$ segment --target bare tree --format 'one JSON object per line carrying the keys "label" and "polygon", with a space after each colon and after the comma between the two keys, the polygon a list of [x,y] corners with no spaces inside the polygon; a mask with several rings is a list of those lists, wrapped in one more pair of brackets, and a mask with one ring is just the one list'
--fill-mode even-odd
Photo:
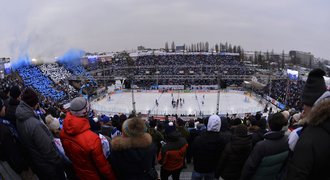
{"label": "bare tree", "polygon": [[219,45],[217,44],[216,43],[215,48],[216,53],[220,52],[219,51]]}
{"label": "bare tree", "polygon": [[168,52],[169,52],[168,42],[166,42],[165,45],[165,51]]}
{"label": "bare tree", "polygon": [[207,41],[205,44],[205,51],[208,52],[209,52],[209,43]]}
{"label": "bare tree", "polygon": [[172,52],[175,52],[175,46],[174,41],[172,41],[171,48]]}

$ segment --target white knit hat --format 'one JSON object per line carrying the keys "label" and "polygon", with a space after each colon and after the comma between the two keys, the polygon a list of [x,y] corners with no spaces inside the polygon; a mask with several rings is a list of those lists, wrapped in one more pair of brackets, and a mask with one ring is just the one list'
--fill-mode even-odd
{"label": "white knit hat", "polygon": [[60,128],[60,124],[58,119],[53,117],[53,116],[49,114],[49,116],[48,114],[45,118],[46,124],[49,129],[52,133],[56,133],[59,132]]}

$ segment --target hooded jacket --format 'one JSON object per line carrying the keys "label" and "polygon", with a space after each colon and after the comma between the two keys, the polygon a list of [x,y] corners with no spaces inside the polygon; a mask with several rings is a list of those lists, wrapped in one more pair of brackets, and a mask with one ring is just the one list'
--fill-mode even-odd
{"label": "hooded jacket", "polygon": [[226,142],[220,135],[219,130],[220,132],[221,122],[220,118],[213,115],[209,119],[207,127],[207,131],[200,134],[200,136],[196,137],[193,143],[192,148],[194,170],[199,173],[214,173],[220,158],[222,152],[225,146]]}
{"label": "hooded jacket", "polygon": [[62,161],[60,156],[56,149],[52,136],[50,132],[44,123],[40,120],[39,120],[32,107],[26,104],[25,102],[21,101],[16,110],[16,114],[17,120],[16,119],[17,130],[20,136],[21,140],[23,144],[27,149],[31,159],[32,163],[32,167],[39,177],[39,179],[41,174],[58,179],[58,173],[56,170],[60,165]]}
{"label": "hooded jacket", "polygon": [[308,126],[303,130],[301,135],[295,147],[292,158],[289,162],[287,178],[285,179],[326,179],[330,179],[330,175],[328,171],[330,166],[330,155],[329,151],[330,147],[330,97],[330,93],[326,91],[319,99],[315,104],[312,110],[306,119]]}
{"label": "hooded jacket", "polygon": [[96,180],[101,179],[102,176],[107,179],[115,179],[114,173],[112,172],[112,168],[106,159],[103,153],[100,138],[95,133],[91,131],[88,119],[81,117],[77,117],[68,112],[65,119],[63,124],[63,128],[60,133],[60,138],[64,149],[66,154],[73,164],[73,167],[78,178],[83,180],[84,179],[89,180],[91,179]]}

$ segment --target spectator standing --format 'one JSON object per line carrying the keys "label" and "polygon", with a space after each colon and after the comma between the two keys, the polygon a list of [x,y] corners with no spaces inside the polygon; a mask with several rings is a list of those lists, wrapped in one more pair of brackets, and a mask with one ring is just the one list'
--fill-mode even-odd
{"label": "spectator standing", "polygon": [[115,177],[111,166],[106,159],[103,153],[101,141],[97,134],[90,130],[90,126],[88,118],[88,114],[90,110],[90,106],[88,102],[85,98],[81,97],[77,97],[70,102],[70,110],[67,114],[63,124],[63,128],[60,133],[60,137],[63,147],[68,158],[72,161],[73,165],[76,175],[79,179],[84,179],[89,180],[91,179],[96,180],[104,178],[109,179],[115,179]]}
{"label": "spectator standing", "polygon": [[303,119],[299,122],[300,126],[295,129],[290,133],[289,140],[289,145],[291,150],[293,151],[298,140],[304,129],[308,125],[305,120],[305,119],[309,114],[312,108],[315,103],[326,91],[326,87],[325,82],[323,77],[325,74],[324,70],[318,69],[313,69],[309,74],[306,82],[304,87],[301,99],[303,104],[303,110],[300,118]]}
{"label": "spectator standing", "polygon": [[244,166],[240,180],[257,179],[274,179],[278,176],[285,161],[288,155],[289,151],[288,143],[287,142],[287,138],[282,130],[283,126],[286,124],[286,120],[283,114],[281,112],[273,114],[269,117],[268,122],[270,131],[264,135],[264,140],[260,141],[255,145]]}
{"label": "spectator standing", "polygon": [[17,86],[11,86],[9,94],[10,96],[7,102],[5,102],[6,108],[6,113],[4,118],[12,123],[15,127],[16,129],[16,119],[15,112],[16,114],[16,109],[20,102],[19,97],[20,99],[21,92],[20,88]]}
{"label": "spectator standing", "polygon": [[22,146],[18,133],[15,126],[12,123],[12,122],[2,118],[5,114],[5,108],[4,103],[0,98],[0,159],[4,161],[7,161],[10,166],[16,173],[21,175],[22,179],[33,179],[33,174],[30,168],[29,167],[29,159],[26,153],[26,149]]}
{"label": "spectator standing", "polygon": [[192,174],[192,180],[205,179],[214,179],[215,175],[215,170],[219,161],[222,152],[225,146],[226,141],[220,136],[221,121],[219,116],[213,115],[208,118],[207,131],[199,135],[201,136],[196,137],[193,143],[192,150],[193,158],[194,170]]}
{"label": "spectator standing", "polygon": [[170,122],[166,125],[165,130],[165,139],[166,141],[162,147],[162,148],[158,156],[158,161],[161,165],[161,170],[160,175],[162,180],[167,180],[169,176],[173,176],[172,177],[173,180],[179,180],[181,171],[184,165],[184,159],[188,144],[185,138],[181,136],[181,133],[177,131],[175,126],[173,122]]}
{"label": "spectator standing", "polygon": [[231,139],[231,140],[226,146],[223,152],[222,153],[220,160],[218,164],[215,177],[218,178],[221,176],[224,180],[237,180],[240,178],[241,172],[245,162],[249,155],[253,147],[252,144],[252,136],[247,134],[247,129],[246,125],[242,124],[240,124],[235,128],[234,133]]}
{"label": "spectator standing", "polygon": [[149,124],[148,133],[151,135],[152,139],[152,140],[157,149],[156,153],[156,157],[157,156],[162,146],[161,141],[164,141],[165,140],[164,137],[161,132],[158,131],[158,129],[156,129],[157,124],[157,120],[153,119],[151,119],[149,120]]}
{"label": "spectator standing", "polygon": [[293,156],[288,165],[288,171],[286,179],[330,179],[328,170],[330,166],[330,156],[329,152],[330,146],[330,115],[329,111],[330,105],[330,92],[325,90],[326,88],[323,76],[325,75],[324,71],[317,69],[310,72],[307,80],[302,97],[302,100],[304,104],[304,120],[306,123],[304,127],[300,130],[301,134],[293,152]]}
{"label": "spectator standing", "polygon": [[111,145],[112,151],[110,157],[110,161],[119,180],[120,179],[126,180],[151,179],[157,179],[157,173],[154,167],[156,147],[152,142],[152,136],[147,132],[147,128],[144,121],[138,117],[134,117],[127,120],[123,123],[122,133],[123,132],[122,136],[118,136],[111,141]]}
{"label": "spectator standing", "polygon": [[57,152],[55,144],[54,144],[52,135],[42,120],[39,119],[34,110],[38,108],[38,96],[35,91],[28,87],[24,92],[22,96],[22,100],[18,106],[16,110],[16,119],[17,130],[24,146],[27,148],[31,161],[32,170],[37,174],[38,178],[42,180],[56,179],[65,179],[62,161],[60,154]]}
{"label": "spectator standing", "polygon": [[176,120],[177,130],[178,131],[180,132],[182,137],[184,137],[187,141],[189,137],[189,132],[187,128],[186,126],[185,128],[185,121],[183,119],[179,118]]}
{"label": "spectator standing", "polygon": [[190,120],[189,123],[188,128],[189,134],[188,143],[188,147],[186,157],[187,163],[190,164],[192,159],[192,147],[191,149],[194,139],[199,135],[199,131],[195,128],[195,124],[194,120]]}

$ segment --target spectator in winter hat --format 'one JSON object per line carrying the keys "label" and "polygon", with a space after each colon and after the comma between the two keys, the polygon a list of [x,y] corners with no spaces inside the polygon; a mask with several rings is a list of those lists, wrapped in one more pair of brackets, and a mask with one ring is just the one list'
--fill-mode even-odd
{"label": "spectator in winter hat", "polygon": [[226,144],[226,140],[220,136],[221,120],[218,115],[213,115],[209,117],[207,127],[207,131],[202,133],[197,137],[195,139],[192,146],[193,162],[194,166],[194,170],[192,174],[192,179],[201,179],[203,178],[214,179],[215,175],[215,170],[219,161],[222,152]]}
{"label": "spectator in winter hat", "polygon": [[313,69],[309,74],[303,90],[302,97],[301,97],[303,105],[303,111],[300,116],[301,121],[300,119],[299,125],[301,126],[297,126],[290,134],[289,139],[289,145],[291,150],[293,151],[298,140],[303,131],[303,126],[307,126],[307,124],[305,120],[306,118],[309,114],[312,108],[317,101],[321,101],[322,99],[326,99],[329,93],[326,89],[326,85],[323,76],[325,76],[325,72],[323,70],[319,69]]}
{"label": "spectator in winter hat", "polygon": [[77,97],[70,102],[70,112],[68,112],[65,119],[63,123],[63,128],[60,133],[60,137],[63,147],[68,158],[72,161],[73,167],[77,177],[80,179],[103,179],[101,178],[110,179],[115,179],[115,177],[111,166],[106,159],[103,153],[101,142],[99,136],[90,130],[90,126],[88,118],[89,107],[89,103],[85,98],[81,97]]}
{"label": "spectator in winter hat", "polygon": [[160,173],[161,179],[168,179],[169,175],[170,177],[171,175],[173,180],[179,180],[181,171],[184,165],[184,161],[185,155],[188,145],[188,144],[185,138],[181,136],[180,132],[177,131],[174,123],[173,122],[169,122],[165,127],[165,135],[166,135],[165,139],[166,143],[162,146],[161,150],[159,153],[158,157],[158,161],[161,165],[161,171]]}
{"label": "spectator in winter hat", "polygon": [[60,129],[60,124],[58,120],[59,119],[54,118],[51,114],[48,114],[45,118],[45,120],[46,124],[49,129],[53,134],[54,136],[59,137]]}
{"label": "spectator in winter hat", "polygon": [[301,121],[305,121],[304,127],[300,130],[294,130],[290,135],[294,132],[297,132],[299,140],[296,144],[293,150],[293,156],[289,163],[288,168],[287,179],[330,179],[330,176],[327,168],[330,167],[330,156],[329,152],[330,146],[330,107],[330,92],[326,90],[324,79],[325,72],[319,69],[315,69],[309,74],[303,94],[303,99],[304,105],[309,107],[307,114],[304,111],[303,116]]}
{"label": "spectator in winter hat", "polygon": [[111,138],[114,139],[116,137],[121,136],[122,124],[119,116],[118,115],[114,115],[112,119],[112,123],[113,129],[111,131]]}
{"label": "spectator in winter hat", "polygon": [[107,124],[110,123],[110,117],[105,115],[101,115],[100,120],[101,125]]}
{"label": "spectator in winter hat", "polygon": [[64,174],[62,159],[55,146],[51,133],[39,117],[34,110],[38,108],[38,96],[36,92],[32,89],[28,87],[25,90],[22,95],[22,100],[18,106],[16,110],[16,119],[17,130],[20,135],[21,140],[23,144],[27,147],[29,155],[31,159],[31,165],[33,170],[37,175],[39,179],[49,179],[49,177],[56,179],[65,179]]}
{"label": "spectator in winter hat", "polygon": [[112,151],[110,157],[110,161],[113,167],[118,179],[151,179],[148,173],[144,173],[152,170],[155,159],[155,156],[154,156],[156,149],[152,142],[152,138],[148,132],[147,134],[147,128],[144,121],[141,118],[135,117],[125,121],[122,127],[123,135],[116,138],[111,141],[111,145]]}
{"label": "spectator in winter hat", "polygon": [[325,93],[327,88],[326,87],[325,81],[323,77],[324,75],[325,77],[325,73],[323,70],[319,69],[313,69],[309,74],[305,85],[303,91],[301,99],[304,106],[304,110],[302,115],[302,119],[303,118],[308,115],[309,112],[313,106],[316,101]]}
{"label": "spectator in winter hat", "polygon": [[82,97],[78,97],[76,98],[70,102],[70,111],[72,115],[80,117],[85,117],[87,116],[90,109],[90,107],[89,102],[84,98]]}
{"label": "spectator in winter hat", "polygon": [[101,126],[101,130],[100,132],[101,134],[106,136],[110,138],[111,136],[111,131],[112,131],[114,127],[113,128],[112,123],[110,117],[103,114],[104,115],[102,115],[98,118],[100,119],[99,121]]}

